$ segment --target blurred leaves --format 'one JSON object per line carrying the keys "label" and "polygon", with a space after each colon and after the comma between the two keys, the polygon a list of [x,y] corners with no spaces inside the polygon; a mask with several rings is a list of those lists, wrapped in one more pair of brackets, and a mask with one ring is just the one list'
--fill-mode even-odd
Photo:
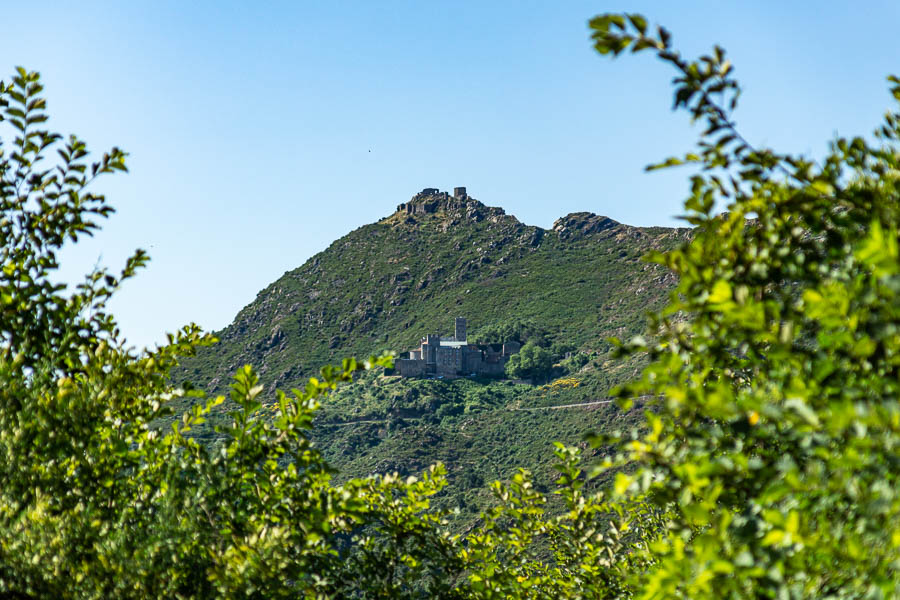
{"label": "blurred leaves", "polygon": [[[695,152],[651,166],[662,169],[690,162],[700,167],[685,203],[687,221],[696,226],[694,238],[675,251],[652,257],[680,276],[667,308],[651,320],[651,343],[623,344],[621,352],[650,359],[639,379],[619,390],[624,403],[638,395],[658,398],[647,416],[647,430],[621,439],[620,453],[606,468],[627,464],[639,486],[620,473],[616,478],[616,492],[645,495],[667,519],[645,556],[651,567],[628,578],[637,596],[645,598],[831,597],[835,598],[890,597],[898,595],[898,467],[897,462],[900,359],[898,244],[900,150],[894,145],[870,146],[863,138],[837,139],[821,163],[748,145],[732,118],[741,91],[722,49],[689,61],[670,47],[670,36],[660,27],[652,36],[643,20],[607,14],[591,21],[596,48],[603,54],[649,50],[676,69],[674,105],[705,125]],[[895,109],[876,133],[886,144],[897,139],[900,117]],[[889,78],[896,98],[897,79]]]}

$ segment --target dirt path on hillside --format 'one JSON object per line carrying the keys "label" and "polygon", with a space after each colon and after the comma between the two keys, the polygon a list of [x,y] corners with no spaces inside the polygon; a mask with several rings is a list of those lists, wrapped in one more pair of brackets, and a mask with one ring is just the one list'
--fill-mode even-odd
{"label": "dirt path on hillside", "polygon": [[548,406],[544,407],[523,407],[509,408],[506,410],[519,411],[529,411],[552,410],[570,408],[584,407],[614,403],[616,400],[603,400],[601,401],[594,401],[590,402],[561,405]]}
{"label": "dirt path on hillside", "polygon": [[[497,409],[488,412],[494,412],[503,410],[514,411],[540,411],[587,407],[610,404],[617,401],[612,399],[603,400],[580,403],[538,407],[506,407]],[[381,420],[360,420],[337,423],[333,422],[329,423],[322,423],[318,425],[329,427],[342,427],[360,424],[382,424],[389,423],[392,419],[383,419]],[[420,417],[406,417],[402,420],[413,421],[420,420]],[[647,397],[641,397],[634,400],[644,399]]]}

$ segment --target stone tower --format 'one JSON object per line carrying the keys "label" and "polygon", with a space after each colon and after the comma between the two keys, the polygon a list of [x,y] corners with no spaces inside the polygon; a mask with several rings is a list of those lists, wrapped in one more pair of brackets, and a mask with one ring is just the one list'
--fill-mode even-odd
{"label": "stone tower", "polygon": [[440,335],[428,334],[425,339],[425,343],[422,345],[423,357],[426,364],[435,364],[437,361],[437,350],[440,345]]}
{"label": "stone tower", "polygon": [[459,342],[465,342],[467,339],[466,322],[466,318],[462,317],[457,317],[455,320],[455,334],[454,339]]}
{"label": "stone tower", "polygon": [[466,187],[455,187],[453,192],[453,196],[459,199],[463,199],[467,198],[467,194]]}

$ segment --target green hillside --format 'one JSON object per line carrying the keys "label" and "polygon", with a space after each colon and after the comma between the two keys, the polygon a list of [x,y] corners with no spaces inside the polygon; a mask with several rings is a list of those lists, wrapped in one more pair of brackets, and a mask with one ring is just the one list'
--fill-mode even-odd
{"label": "green hillside", "polygon": [[260,370],[263,383],[286,389],[317,373],[320,366],[351,355],[365,356],[385,350],[402,351],[417,345],[420,337],[429,332],[452,333],[453,316],[468,317],[470,337],[483,328],[517,318],[532,321],[547,331],[548,341],[561,341],[589,351],[607,351],[606,336],[634,334],[641,329],[644,313],[660,306],[672,276],[639,259],[650,248],[668,248],[686,237],[688,229],[630,227],[591,213],[575,213],[559,219],[550,230],[525,225],[499,208],[488,207],[472,198],[431,201],[418,195],[409,204],[418,210],[429,208],[435,212],[412,215],[400,210],[388,217],[349,233],[293,271],[288,272],[259,293],[254,301],[239,312],[233,323],[217,334],[221,342],[184,366],[175,376],[203,385],[212,393],[222,393],[235,369],[248,362]]}
{"label": "green hillside", "polygon": [[[645,312],[660,308],[674,281],[669,273],[640,259],[648,250],[671,248],[689,236],[689,229],[631,227],[591,213],[574,213],[559,219],[550,230],[524,225],[512,216],[468,197],[458,198],[442,193],[416,196],[390,216],[352,232],[266,288],[218,336],[221,342],[199,354],[175,373],[177,381],[189,380],[213,394],[225,392],[232,373],[243,364],[255,365],[268,392],[296,387],[325,364],[389,350],[399,353],[415,346],[425,333],[451,334],[455,315],[468,317],[470,339],[499,326],[519,321],[527,323],[543,345],[581,356],[578,362],[561,360],[549,382],[528,383],[490,380],[422,380],[376,375],[338,391],[324,405],[312,437],[343,477],[395,471],[409,474],[439,460],[449,466],[451,485],[445,501],[463,508],[463,518],[481,506],[491,480],[510,476],[518,466],[535,470],[539,484],[549,484],[555,476],[549,470],[552,440],[578,443],[586,432],[626,426],[634,420],[611,403],[551,410],[550,406],[602,401],[610,387],[635,373],[636,365],[611,360],[608,336],[627,337],[643,332]],[[214,444],[213,422],[197,434]]]}

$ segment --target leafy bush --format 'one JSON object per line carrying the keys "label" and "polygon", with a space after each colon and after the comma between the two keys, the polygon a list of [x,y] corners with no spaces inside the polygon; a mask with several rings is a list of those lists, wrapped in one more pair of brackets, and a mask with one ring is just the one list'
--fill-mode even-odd
{"label": "leafy bush", "polygon": [[505,368],[507,376],[511,378],[529,378],[538,380],[546,378],[551,373],[553,366],[551,352],[533,342],[528,342],[521,348],[519,352],[510,356]]}
{"label": "leafy bush", "polygon": [[514,341],[524,344],[530,341],[538,345],[545,345],[548,333],[546,329],[531,319],[516,318],[485,326],[479,329],[470,336],[470,343],[480,344],[503,343]]}
{"label": "leafy bush", "polygon": [[[900,112],[890,112],[876,134],[881,144],[872,146],[862,138],[837,139],[821,163],[751,146],[735,127],[731,116],[741,90],[722,49],[690,62],[671,48],[669,32],[649,29],[645,19],[636,15],[604,15],[591,21],[597,49],[603,54],[650,50],[677,70],[675,104],[706,125],[697,151],[650,168],[689,164],[700,167],[685,205],[689,222],[696,226],[694,239],[679,250],[651,257],[681,278],[668,306],[652,323],[653,342],[636,339],[622,349],[626,353],[645,352],[652,361],[639,380],[621,389],[622,397],[657,397],[655,412],[647,412],[645,433],[623,444],[620,462],[638,470],[617,475],[615,489],[622,494],[646,494],[665,516],[665,526],[645,553],[652,567],[631,577],[643,598],[869,598],[898,596],[900,475],[896,458],[900,434],[900,327],[900,268],[897,237],[900,226]],[[900,80],[890,77],[891,93],[900,101]],[[727,213],[715,214],[718,205],[727,203]]]}
{"label": "leafy bush", "polygon": [[567,355],[572,353],[576,350],[576,346],[573,344],[565,342],[555,342],[549,348],[552,360],[555,362],[565,359]]}
{"label": "leafy bush", "polygon": [[590,362],[591,358],[590,354],[583,352],[577,352],[568,358],[564,359],[560,364],[566,372],[571,373],[576,372]]}

